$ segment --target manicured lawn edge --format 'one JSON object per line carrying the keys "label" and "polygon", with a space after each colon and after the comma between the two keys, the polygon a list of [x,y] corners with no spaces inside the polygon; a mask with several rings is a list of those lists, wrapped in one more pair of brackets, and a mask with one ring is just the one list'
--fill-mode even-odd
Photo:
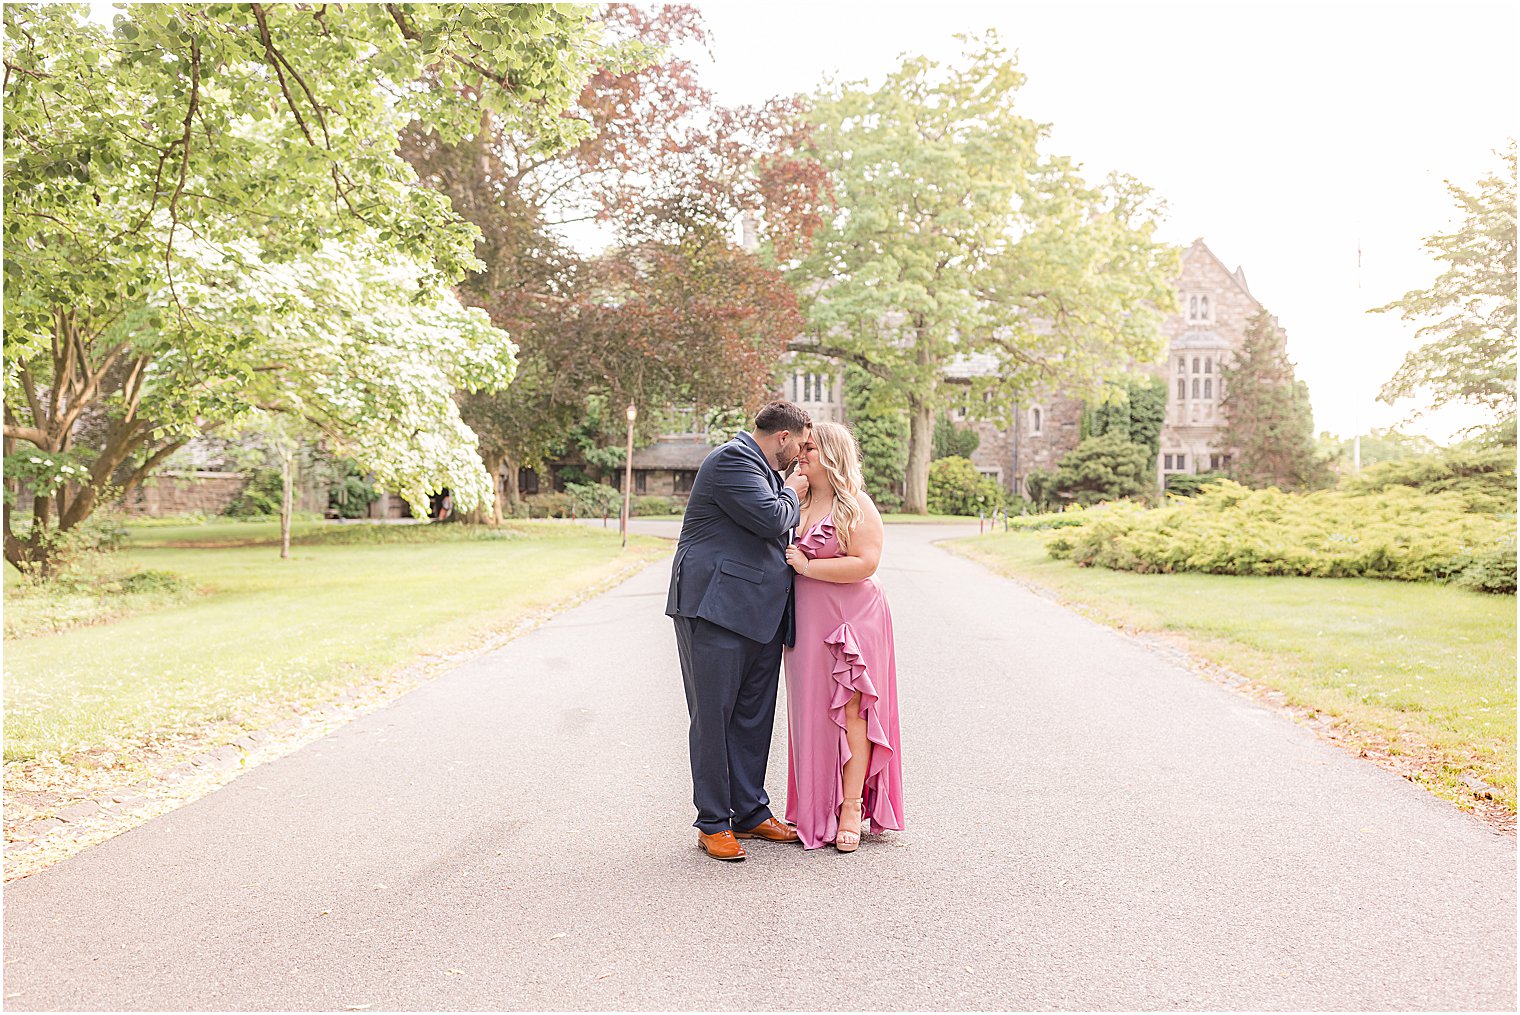
{"label": "manicured lawn edge", "polygon": [[[123,781],[120,769],[89,772],[44,761],[6,763],[4,785],[6,843],[3,880],[7,882],[32,874],[224,786],[258,765],[281,758],[472,660],[497,649],[571,609],[627,581],[662,557],[664,546],[632,557],[591,583],[517,619],[511,626],[483,634],[448,655],[423,652],[391,668],[350,683],[322,685],[296,700],[273,702],[243,722],[216,721],[151,731],[152,754],[143,760],[146,776]],[[41,810],[23,804],[21,800],[41,794],[56,796],[59,801]],[[664,540],[635,537],[646,551]]]}
{"label": "manicured lawn edge", "polygon": [[[1095,593],[1087,599],[1078,591],[1050,587],[982,549],[970,538],[937,541],[936,545],[976,563],[1090,619],[1115,628],[1188,667],[1194,673],[1238,692],[1312,730],[1320,738],[1397,774],[1483,820],[1494,831],[1513,836],[1517,825],[1513,798],[1481,781],[1477,769],[1451,765],[1450,755],[1434,747],[1415,730],[1380,728],[1353,716],[1333,714],[1299,698],[1273,680],[1286,664],[1271,653],[1234,641],[1171,628],[1164,619],[1139,604],[1116,602],[1117,593]],[[1327,582],[1334,579],[1295,579]]]}

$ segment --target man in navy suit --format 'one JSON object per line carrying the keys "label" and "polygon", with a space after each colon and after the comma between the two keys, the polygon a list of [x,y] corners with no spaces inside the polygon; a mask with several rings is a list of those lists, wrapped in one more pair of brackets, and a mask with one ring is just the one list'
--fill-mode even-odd
{"label": "man in navy suit", "polygon": [[764,783],[774,719],[782,649],[795,641],[791,573],[784,552],[800,519],[800,500],[809,486],[804,476],[781,477],[795,462],[812,426],[806,412],[790,402],[770,402],[757,414],[753,433],[742,433],[707,456],[699,470],[688,501],[673,564],[666,613],[673,618],[690,719],[689,742],[700,849],[718,860],[741,861],[747,855],[738,838],[758,838],[782,842],[799,842],[794,829],[772,816]]}

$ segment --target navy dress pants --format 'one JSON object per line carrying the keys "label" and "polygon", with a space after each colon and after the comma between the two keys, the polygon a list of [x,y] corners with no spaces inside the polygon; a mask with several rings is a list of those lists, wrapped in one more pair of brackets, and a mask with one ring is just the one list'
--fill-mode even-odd
{"label": "navy dress pants", "polygon": [[690,721],[689,745],[697,819],[693,824],[706,834],[730,829],[745,831],[772,817],[764,784],[774,722],[783,641],[781,631],[768,643],[760,643],[702,619],[675,616],[674,621]]}

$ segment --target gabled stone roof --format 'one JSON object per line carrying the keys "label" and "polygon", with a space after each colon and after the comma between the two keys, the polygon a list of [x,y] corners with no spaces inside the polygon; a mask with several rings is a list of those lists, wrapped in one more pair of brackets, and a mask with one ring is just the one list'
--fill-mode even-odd
{"label": "gabled stone roof", "polygon": [[634,469],[659,470],[696,470],[714,448],[704,442],[688,441],[662,441],[650,446],[634,450],[632,464]]}
{"label": "gabled stone roof", "polygon": [[1214,252],[1207,245],[1200,236],[1181,254],[1184,261],[1196,256],[1206,256],[1218,267],[1220,272],[1226,277],[1248,298],[1260,308],[1260,303],[1246,286],[1243,268],[1237,268],[1235,272],[1230,271]]}

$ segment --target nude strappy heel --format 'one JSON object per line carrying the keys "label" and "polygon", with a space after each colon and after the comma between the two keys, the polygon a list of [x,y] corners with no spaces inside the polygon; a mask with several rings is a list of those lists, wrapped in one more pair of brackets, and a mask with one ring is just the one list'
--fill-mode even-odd
{"label": "nude strappy heel", "polygon": [[[852,830],[845,829],[842,824],[837,828],[835,844],[837,852],[846,853],[855,851],[859,846],[861,839],[861,829],[864,818],[862,806],[861,819]],[[863,805],[863,797],[843,799],[843,806],[853,803],[858,806]]]}

